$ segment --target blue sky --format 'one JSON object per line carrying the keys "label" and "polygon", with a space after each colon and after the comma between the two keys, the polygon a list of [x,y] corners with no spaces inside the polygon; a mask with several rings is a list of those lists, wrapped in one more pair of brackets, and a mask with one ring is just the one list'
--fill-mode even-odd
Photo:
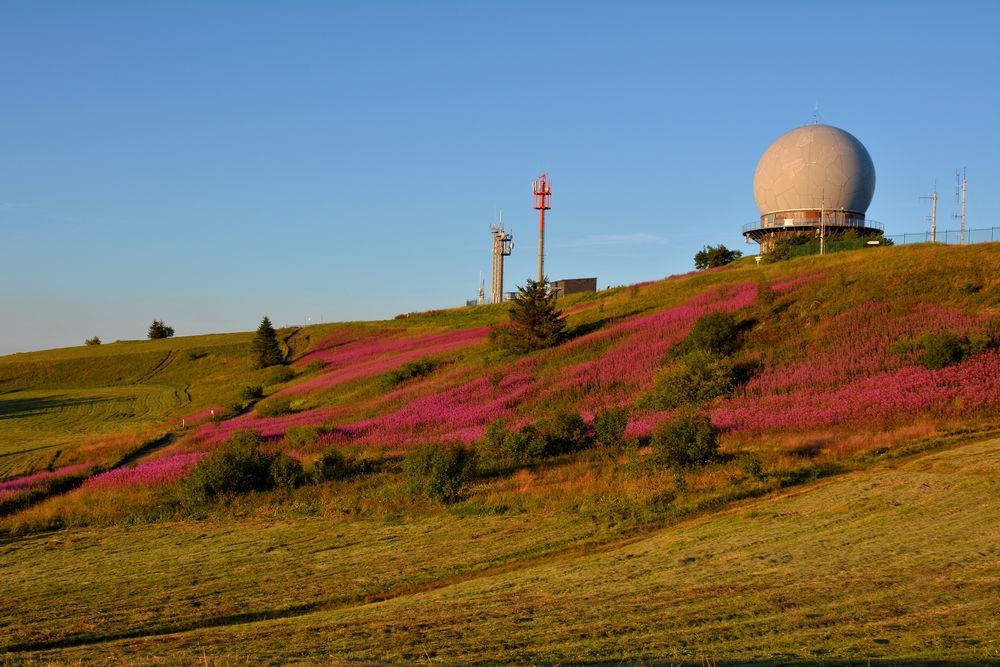
{"label": "blue sky", "polygon": [[740,226],[756,217],[751,178],[759,155],[782,133],[814,119],[844,128],[864,142],[876,163],[877,187],[869,217],[885,222],[888,234],[923,231],[929,203],[917,199],[940,183],[939,226],[951,227],[955,167],[968,167],[970,227],[999,226],[1000,2],[837,2],[627,3],[411,2],[51,2],[0,3],[0,353],[79,344],[93,334],[105,340],[142,338],[152,318],[165,319],[180,335],[254,329],[265,312],[278,324],[393,317],[397,313],[458,305],[475,296],[480,272],[490,271],[488,227],[501,207],[516,244],[506,269],[510,288],[534,273],[538,222],[530,200],[530,182],[543,170],[554,180],[553,208],[547,220],[547,273],[551,279],[597,275],[601,287],[654,279],[691,269],[694,251],[719,242],[744,250]]}

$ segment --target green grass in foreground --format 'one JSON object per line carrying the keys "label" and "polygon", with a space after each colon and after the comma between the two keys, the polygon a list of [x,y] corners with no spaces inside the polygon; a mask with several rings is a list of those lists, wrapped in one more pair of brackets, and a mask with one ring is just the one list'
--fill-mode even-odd
{"label": "green grass in foreground", "polygon": [[[617,539],[589,552],[573,545],[581,537],[596,537],[580,524],[525,516],[467,520],[441,517],[411,524],[213,524],[59,533],[12,541],[0,548],[6,611],[0,622],[10,645],[36,650],[8,655],[7,659],[120,662],[326,663],[332,660],[479,662],[494,660],[524,662],[666,660],[678,662],[729,661],[1000,660],[1000,440],[990,440],[846,475],[629,540]],[[201,619],[217,626],[155,636],[137,636],[197,625]],[[93,643],[40,652],[48,643],[75,640]]]}

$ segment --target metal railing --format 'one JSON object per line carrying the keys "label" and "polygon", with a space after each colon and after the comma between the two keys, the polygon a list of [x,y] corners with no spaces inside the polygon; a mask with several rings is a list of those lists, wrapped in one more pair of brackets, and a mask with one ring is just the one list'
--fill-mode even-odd
{"label": "metal railing", "polygon": [[[743,233],[756,230],[774,230],[804,228],[818,228],[824,225],[819,219],[795,219],[786,225],[784,220],[776,220],[772,223],[765,223],[758,219],[752,222],[744,224],[742,228]],[[841,220],[835,221],[827,220],[825,226],[832,229],[849,227],[875,229],[884,232],[884,224],[876,220],[866,219],[864,220]]]}
{"label": "metal railing", "polygon": [[[945,244],[978,243],[1000,241],[1000,227],[969,229],[965,230],[963,241],[961,230],[937,230],[934,242]],[[885,237],[891,239],[894,244],[899,245],[918,243],[932,243],[930,231],[918,233],[907,233]]]}

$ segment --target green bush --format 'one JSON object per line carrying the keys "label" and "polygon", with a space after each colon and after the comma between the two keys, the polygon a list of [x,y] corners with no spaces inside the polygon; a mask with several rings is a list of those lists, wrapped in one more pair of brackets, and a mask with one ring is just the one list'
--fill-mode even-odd
{"label": "green bush", "polygon": [[306,478],[302,464],[296,459],[290,456],[283,454],[278,454],[271,463],[270,468],[270,476],[272,485],[276,488],[281,489],[288,490],[297,488],[306,482]]}
{"label": "green bush", "polygon": [[339,449],[328,449],[316,462],[312,470],[313,479],[317,484],[324,481],[341,480],[346,479],[354,475],[356,471],[356,463]]}
{"label": "green bush", "polygon": [[260,417],[274,417],[286,415],[292,413],[290,397],[278,396],[258,404],[255,409],[256,414]]}
{"label": "green bush", "polygon": [[320,359],[314,359],[305,365],[302,369],[301,373],[308,374],[318,372],[326,367],[326,362]]}
{"label": "green bush", "polygon": [[411,490],[416,494],[438,502],[453,502],[459,498],[466,483],[476,471],[473,450],[459,446],[447,446],[436,444],[428,444],[415,447],[405,458],[403,466],[404,473]]}
{"label": "green bush", "polygon": [[730,395],[741,379],[741,368],[728,357],[722,357],[700,350],[686,354],[669,367],[662,369],[656,374],[653,390],[640,400],[643,406],[655,410],[665,410],[683,406],[698,405],[720,396]]}
{"label": "green bush", "polygon": [[329,428],[322,426],[310,425],[290,426],[286,431],[284,439],[288,444],[298,448],[306,447],[312,444],[322,435],[329,432]]}
{"label": "green bush", "polygon": [[290,367],[282,365],[270,366],[263,374],[262,378],[264,386],[283,384],[289,381],[295,377],[295,373]]}
{"label": "green bush", "polygon": [[935,370],[959,363],[968,355],[968,340],[951,332],[932,332],[924,335],[920,340],[921,352],[919,358],[919,363],[929,369]]}
{"label": "green bush", "polygon": [[514,431],[509,430],[503,420],[496,420],[486,428],[483,438],[476,442],[474,446],[477,459],[483,467],[497,469],[524,464],[543,455],[545,444],[532,427],[528,426]]}
{"label": "green bush", "polygon": [[101,340],[98,336],[94,336],[85,340],[85,345],[90,346],[101,345]]}
{"label": "green bush", "polygon": [[259,399],[263,397],[263,387],[259,385],[253,385],[245,384],[240,387],[239,394],[240,401],[249,401]]}
{"label": "green bush", "polygon": [[740,328],[736,318],[733,314],[720,311],[713,311],[701,317],[693,326],[681,344],[681,349],[688,352],[701,351],[720,356],[725,356],[733,353],[736,349]]}
{"label": "green bush", "polygon": [[651,444],[658,460],[663,463],[676,468],[686,468],[700,465],[710,462],[718,453],[718,431],[711,423],[708,417],[702,414],[690,412],[684,412],[673,417],[660,424],[653,432]]}
{"label": "green bush", "polygon": [[537,434],[544,444],[543,451],[546,456],[552,456],[579,451],[592,446],[594,442],[594,435],[578,412],[560,412],[550,418],[541,421],[535,426]]}
{"label": "green bush", "polygon": [[607,450],[620,450],[624,443],[624,434],[628,424],[628,409],[623,407],[609,408],[598,411],[594,416],[593,423],[593,430],[596,442]]}
{"label": "green bush", "polygon": [[380,383],[384,389],[391,389],[408,380],[428,374],[433,371],[436,365],[433,361],[425,358],[406,363],[399,367],[389,371],[382,375],[380,379]]}
{"label": "green bush", "polygon": [[263,439],[257,431],[246,429],[236,432],[210,456],[199,463],[188,477],[184,479],[180,486],[181,499],[187,504],[198,504],[208,502],[224,496],[268,489],[272,487],[271,466],[273,458],[259,451]]}

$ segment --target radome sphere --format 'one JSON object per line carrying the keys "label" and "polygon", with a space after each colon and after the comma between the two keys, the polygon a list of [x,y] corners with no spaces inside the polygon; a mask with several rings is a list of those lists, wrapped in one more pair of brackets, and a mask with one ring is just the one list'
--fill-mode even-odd
{"label": "radome sphere", "polygon": [[754,178],[754,194],[761,216],[787,211],[818,210],[822,207],[829,211],[841,210],[864,215],[873,198],[875,186],[875,170],[871,157],[862,143],[847,131],[828,125],[814,124],[796,128],[781,136],[770,145],[758,162]]}

